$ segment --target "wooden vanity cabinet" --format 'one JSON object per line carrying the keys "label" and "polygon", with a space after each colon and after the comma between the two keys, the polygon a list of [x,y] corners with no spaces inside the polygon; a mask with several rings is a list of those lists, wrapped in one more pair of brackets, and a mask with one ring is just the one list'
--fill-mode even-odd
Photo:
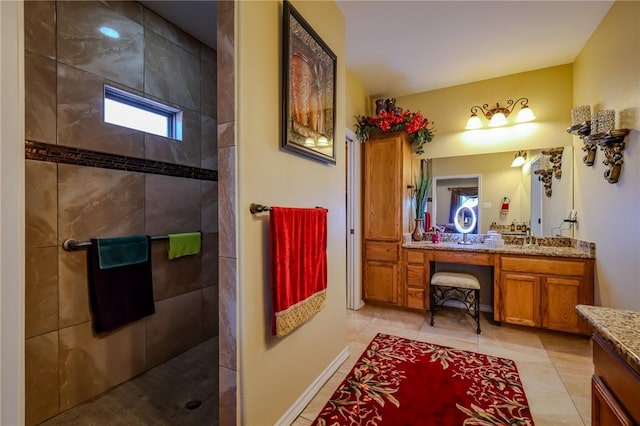
{"label": "wooden vanity cabinet", "polygon": [[509,323],[543,328],[573,333],[588,334],[589,330],[585,322],[581,320],[575,310],[577,304],[593,305],[593,259],[532,256],[501,255],[499,265],[499,283],[497,291],[496,304],[499,314],[499,320]]}
{"label": "wooden vanity cabinet", "polygon": [[406,298],[402,284],[401,247],[403,232],[409,232],[409,219],[411,206],[410,191],[407,186],[411,184],[411,143],[405,131],[397,133],[374,135],[363,145],[362,167],[363,197],[362,203],[363,227],[363,298],[368,301],[381,302],[392,305],[404,306]]}
{"label": "wooden vanity cabinet", "polygon": [[594,373],[592,380],[592,426],[631,426],[640,424],[640,407],[638,403],[638,391],[640,387],[640,374],[629,366],[616,352],[612,345],[597,334],[593,334],[593,351]]}
{"label": "wooden vanity cabinet", "polygon": [[418,249],[404,249],[404,273],[406,288],[405,287],[406,299],[406,306],[410,308],[423,310],[428,309],[430,305],[429,290],[430,266],[430,252]]}

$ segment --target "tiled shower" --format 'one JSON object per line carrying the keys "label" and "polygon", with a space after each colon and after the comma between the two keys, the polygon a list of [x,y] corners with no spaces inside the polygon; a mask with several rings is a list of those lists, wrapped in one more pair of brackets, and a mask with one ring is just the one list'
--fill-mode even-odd
{"label": "tiled shower", "polygon": [[[160,364],[218,334],[218,212],[217,151],[216,52],[136,2],[62,1],[25,1],[26,139],[31,142],[26,154],[26,297],[25,339],[26,424],[39,423]],[[92,330],[87,288],[86,251],[65,252],[60,245],[68,238],[114,237],[139,234],[160,235],[201,230],[204,236],[201,255],[167,261],[165,240],[152,243],[155,314],[105,335],[95,336]],[[103,123],[102,98],[105,83],[183,110],[183,141],[176,141],[109,124]],[[116,154],[119,159],[116,165],[105,168],[99,153]],[[109,39],[98,31],[105,24],[118,31],[119,39]],[[131,157],[147,161],[126,161]]]}

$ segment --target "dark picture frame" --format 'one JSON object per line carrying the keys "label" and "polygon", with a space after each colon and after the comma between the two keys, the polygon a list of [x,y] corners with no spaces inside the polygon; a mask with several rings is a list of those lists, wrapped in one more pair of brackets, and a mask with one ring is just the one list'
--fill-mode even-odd
{"label": "dark picture frame", "polygon": [[336,164],[335,131],[336,86],[336,56],[326,44],[300,14],[287,0],[283,2],[283,42],[282,61],[283,85],[282,106],[282,148],[293,151],[319,161],[332,164]]}

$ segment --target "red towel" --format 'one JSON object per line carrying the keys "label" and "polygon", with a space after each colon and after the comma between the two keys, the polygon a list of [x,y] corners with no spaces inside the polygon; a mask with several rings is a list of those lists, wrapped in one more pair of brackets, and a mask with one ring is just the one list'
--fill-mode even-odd
{"label": "red towel", "polygon": [[271,333],[280,337],[287,334],[304,323],[313,315],[322,309],[326,298],[327,276],[327,210],[320,208],[294,208],[272,207],[270,219],[271,288],[274,314]]}

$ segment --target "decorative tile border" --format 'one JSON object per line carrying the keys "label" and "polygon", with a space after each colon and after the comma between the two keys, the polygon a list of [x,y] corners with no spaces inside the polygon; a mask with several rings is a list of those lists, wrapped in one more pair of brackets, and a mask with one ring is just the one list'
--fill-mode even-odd
{"label": "decorative tile border", "polygon": [[158,161],[100,152],[26,140],[25,145],[25,159],[68,164],[84,166],[154,174],[195,179],[209,181],[218,181],[218,174],[217,170],[206,169]]}

